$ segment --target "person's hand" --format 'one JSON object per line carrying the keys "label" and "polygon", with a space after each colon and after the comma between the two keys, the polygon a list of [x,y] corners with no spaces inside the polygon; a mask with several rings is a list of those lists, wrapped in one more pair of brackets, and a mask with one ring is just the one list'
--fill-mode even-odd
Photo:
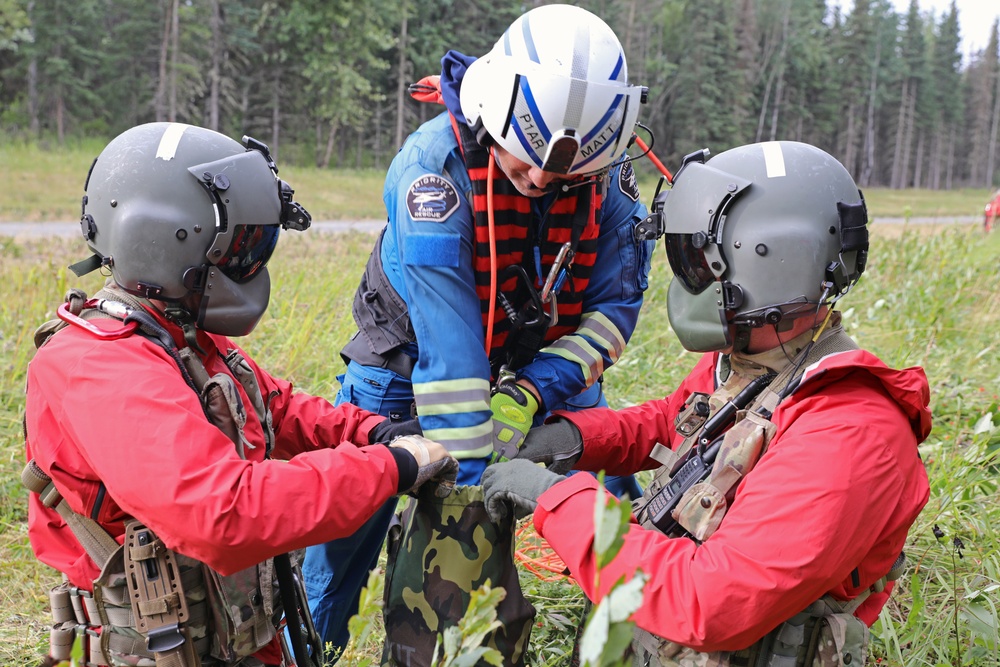
{"label": "person's hand", "polygon": [[417,419],[410,419],[403,421],[392,421],[388,417],[369,431],[368,440],[370,444],[388,444],[395,438],[406,435],[422,435],[422,430]]}
{"label": "person's hand", "polygon": [[432,481],[437,482],[438,486],[435,493],[439,497],[445,497],[449,495],[454,487],[459,465],[458,461],[450,455],[443,445],[419,435],[406,435],[395,439],[389,444],[389,448],[402,448],[411,454],[417,463],[418,469],[415,481],[409,488],[399,491],[403,493],[411,493],[427,482]]}
{"label": "person's hand", "polygon": [[500,459],[511,458],[522,443],[531,426],[535,414],[538,409],[538,402],[529,390],[513,382],[504,382],[498,384],[491,398],[491,408],[493,415],[494,439],[494,449]]}
{"label": "person's hand", "polygon": [[553,473],[564,474],[570,471],[583,453],[583,438],[578,428],[569,420],[560,420],[531,429],[528,433],[522,445],[514,455],[513,459],[524,459],[543,464]]}
{"label": "person's hand", "polygon": [[523,518],[535,510],[538,496],[565,477],[551,472],[545,468],[527,460],[513,460],[488,466],[482,476],[481,484],[483,489],[485,507],[492,521],[499,523],[512,511],[515,519]]}

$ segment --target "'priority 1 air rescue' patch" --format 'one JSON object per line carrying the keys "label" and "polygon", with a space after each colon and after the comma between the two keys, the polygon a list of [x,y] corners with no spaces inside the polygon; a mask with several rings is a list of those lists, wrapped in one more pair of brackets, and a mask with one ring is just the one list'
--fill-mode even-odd
{"label": "'priority 1 air rescue' patch", "polygon": [[619,187],[622,193],[629,197],[633,201],[638,201],[640,195],[637,183],[637,179],[630,160],[626,160],[619,171]]}
{"label": "'priority 1 air rescue' patch", "polygon": [[437,222],[445,220],[458,208],[459,202],[458,194],[454,186],[445,178],[436,174],[427,174],[418,178],[409,186],[406,196],[406,205],[411,218],[416,221],[433,221]]}

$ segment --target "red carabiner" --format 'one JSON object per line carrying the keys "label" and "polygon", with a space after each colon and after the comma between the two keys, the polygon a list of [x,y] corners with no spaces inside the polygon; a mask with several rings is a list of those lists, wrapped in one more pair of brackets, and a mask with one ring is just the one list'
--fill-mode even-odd
{"label": "red carabiner", "polygon": [[[57,314],[60,319],[68,323],[81,327],[90,333],[102,339],[108,340],[112,340],[124,337],[132,334],[139,325],[138,321],[131,321],[123,324],[121,328],[113,330],[105,330],[100,328],[72,313],[69,309],[69,303],[64,303],[57,308]],[[92,308],[98,303],[98,299],[90,299],[82,306],[85,308]]]}

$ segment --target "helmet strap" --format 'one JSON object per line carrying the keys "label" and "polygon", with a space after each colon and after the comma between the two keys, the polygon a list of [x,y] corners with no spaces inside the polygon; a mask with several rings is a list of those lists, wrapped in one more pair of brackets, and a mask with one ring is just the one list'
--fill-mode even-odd
{"label": "helmet strap", "polygon": [[732,353],[743,353],[749,345],[752,327],[744,324],[733,325],[733,341]]}
{"label": "helmet strap", "polygon": [[197,342],[197,329],[195,323],[195,317],[189,310],[177,304],[170,304],[164,310],[164,314],[166,318],[180,327],[183,333],[186,345],[198,353],[204,353],[204,351]]}
{"label": "helmet strap", "polygon": [[489,148],[495,143],[492,137],[486,129],[480,116],[470,127],[477,141],[481,146]]}

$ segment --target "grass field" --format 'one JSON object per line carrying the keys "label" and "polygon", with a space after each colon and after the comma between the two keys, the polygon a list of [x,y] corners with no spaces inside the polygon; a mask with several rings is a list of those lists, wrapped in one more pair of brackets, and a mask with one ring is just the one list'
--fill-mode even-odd
{"label": "grass field", "polygon": [[[0,162],[8,167],[6,186],[0,192],[0,222],[73,221],[78,219],[86,174],[104,144],[97,140],[75,141],[58,150],[52,147],[0,139]],[[310,167],[283,165],[279,159],[280,175],[295,188],[297,198],[310,212],[315,220],[380,220],[385,218],[382,196],[384,172],[379,170],[322,170]],[[981,216],[991,193],[987,188],[942,191],[872,188],[865,193],[871,216],[876,220],[882,217],[952,217]],[[637,169],[641,190],[647,203],[655,189],[658,175],[647,160],[639,160]]]}
{"label": "grass field", "polygon": [[[1000,590],[1000,505],[997,501],[998,450],[1000,446],[1000,292],[996,289],[1000,260],[1000,234],[984,235],[978,225],[875,225],[868,272],[842,305],[846,327],[859,343],[895,366],[924,366],[931,384],[934,431],[920,449],[931,479],[931,500],[912,529],[907,551],[911,565],[873,631],[871,666],[1000,665],[998,594]],[[47,591],[59,577],[34,559],[26,538],[26,494],[18,481],[23,462],[21,419],[26,365],[33,355],[32,332],[53,315],[67,287],[78,286],[92,293],[102,281],[98,275],[76,280],[64,267],[86,255],[81,243],[68,239],[15,240],[0,238],[0,276],[5,292],[0,307],[0,563],[0,665],[35,665],[47,642]],[[291,377],[301,390],[332,397],[338,388],[336,375],[344,369],[337,352],[353,330],[349,305],[374,237],[362,233],[330,234],[284,234],[271,264],[274,287],[271,306],[259,327],[242,344],[276,375]],[[669,271],[662,249],[657,250],[641,320],[624,357],[606,374],[606,390],[613,408],[664,395],[689,370],[697,357],[679,347],[667,322],[665,300]],[[17,147],[0,147],[0,159],[32,162],[31,176],[14,175],[15,188],[0,193],[0,220],[56,220],[76,218],[79,196],[88,159],[17,154]],[[583,605],[578,589],[565,581],[544,582],[525,572],[521,582],[539,611],[528,665],[566,665],[572,627]],[[314,190],[327,192],[327,202],[348,201],[375,211],[381,175],[363,173],[356,189],[339,196],[332,184],[344,182],[342,176],[282,169],[317,218],[325,216],[306,196]],[[956,210],[978,206],[979,192],[916,194],[880,214],[890,216],[949,210],[942,215],[974,215]],[[21,210],[10,201],[14,192],[26,202]],[[381,639],[377,631],[368,644],[373,654]],[[874,211],[882,198],[869,196]],[[358,219],[382,216],[359,212]]]}

